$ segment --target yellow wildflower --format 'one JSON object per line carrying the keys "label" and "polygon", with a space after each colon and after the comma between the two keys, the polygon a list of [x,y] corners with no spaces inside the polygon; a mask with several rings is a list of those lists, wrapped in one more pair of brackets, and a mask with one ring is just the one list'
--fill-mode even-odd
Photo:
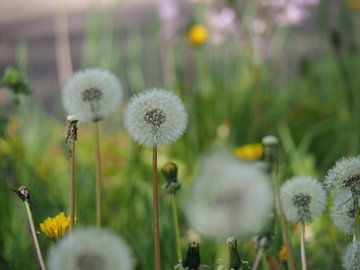
{"label": "yellow wildflower", "polygon": [[287,260],[286,247],[284,246],[282,246],[279,252],[279,260],[282,262],[286,262]]}
{"label": "yellow wildflower", "polygon": [[49,239],[54,241],[61,237],[68,232],[69,228],[70,221],[69,217],[65,216],[64,212],[60,212],[59,214],[54,217],[49,217],[44,220],[40,225],[41,230]]}
{"label": "yellow wildflower", "polygon": [[352,9],[360,9],[360,0],[347,0],[348,6]]}
{"label": "yellow wildflower", "polygon": [[263,154],[263,145],[259,143],[255,143],[257,144],[248,144],[235,148],[234,153],[237,157],[247,160],[251,160],[252,161],[257,160],[261,158]]}
{"label": "yellow wildflower", "polygon": [[196,25],[191,26],[187,33],[187,39],[190,45],[197,46],[204,44],[206,41],[208,37],[208,31],[207,29],[204,25],[200,24],[194,24]]}

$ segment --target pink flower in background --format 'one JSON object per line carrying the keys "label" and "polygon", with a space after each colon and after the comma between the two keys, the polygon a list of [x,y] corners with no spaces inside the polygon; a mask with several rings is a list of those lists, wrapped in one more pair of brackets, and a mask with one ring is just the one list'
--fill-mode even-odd
{"label": "pink flower in background", "polygon": [[210,14],[207,19],[208,23],[211,33],[211,40],[214,45],[220,45],[224,43],[227,35],[235,34],[237,32],[236,19],[236,15],[234,10],[230,8],[226,7],[225,7],[220,10],[220,11],[213,13]]}
{"label": "pink flower in background", "polygon": [[158,0],[158,11],[160,19],[165,22],[173,22],[178,20],[180,16],[179,8],[177,3],[176,0]]}

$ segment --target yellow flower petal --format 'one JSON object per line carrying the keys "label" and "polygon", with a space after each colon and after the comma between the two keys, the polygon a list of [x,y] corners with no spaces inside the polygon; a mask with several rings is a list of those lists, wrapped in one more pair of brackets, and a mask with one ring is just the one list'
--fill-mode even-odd
{"label": "yellow flower petal", "polygon": [[260,159],[262,156],[264,151],[263,148],[262,144],[258,143],[256,144],[248,144],[238,147],[234,150],[234,154],[238,157],[246,160],[250,160],[252,161]]}
{"label": "yellow flower petal", "polygon": [[207,40],[208,36],[208,31],[206,27],[204,25],[200,24],[195,24],[188,30],[187,35],[187,39],[190,45],[197,46],[204,44]]}
{"label": "yellow flower petal", "polygon": [[46,218],[40,225],[40,228],[43,233],[51,240],[56,240],[63,236],[68,232],[69,228],[70,221],[68,217],[64,215],[64,211],[53,217],[54,218],[50,217]]}

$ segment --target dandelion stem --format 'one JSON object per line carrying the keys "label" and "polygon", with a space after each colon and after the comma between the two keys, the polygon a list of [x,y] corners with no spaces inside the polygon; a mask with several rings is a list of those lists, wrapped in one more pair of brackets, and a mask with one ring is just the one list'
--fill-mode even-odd
{"label": "dandelion stem", "polygon": [[175,193],[171,195],[172,199],[172,205],[173,219],[175,232],[177,251],[178,261],[181,261],[182,259],[182,253],[181,244],[180,233],[178,217],[177,208],[176,198],[176,194]]}
{"label": "dandelion stem", "polygon": [[70,146],[70,193],[70,202],[69,206],[70,210],[69,209],[70,218],[69,231],[71,232],[73,230],[75,222],[74,223],[75,217],[75,142],[72,142]]}
{"label": "dandelion stem", "polygon": [[356,240],[359,240],[360,238],[360,225],[359,208],[359,201],[356,197],[356,199],[354,199],[354,210],[355,214],[354,212],[355,224],[355,236]]}
{"label": "dandelion stem", "polygon": [[[279,184],[277,178],[276,174],[275,172],[273,177],[275,182],[275,193],[278,209],[278,214],[281,224],[282,229],[283,239],[287,252],[286,254],[287,258],[288,265],[290,270],[296,270],[295,265],[295,264],[290,241],[288,228],[286,219],[285,218],[280,196]],[[274,171],[277,172],[276,168]]]}
{"label": "dandelion stem", "polygon": [[307,270],[306,256],[305,249],[305,223],[302,223],[301,226],[301,258],[302,266],[302,270]]}
{"label": "dandelion stem", "polygon": [[155,145],[153,148],[152,162],[153,176],[153,215],[154,237],[154,241],[155,263],[155,270],[161,270],[161,263],[160,248],[160,244],[159,223],[159,219],[158,198],[158,183],[157,162],[157,148]]}
{"label": "dandelion stem", "polygon": [[94,122],[95,126],[95,130],[96,150],[96,209],[97,209],[96,213],[96,217],[97,227],[101,227],[102,225],[102,192],[101,171],[101,161],[100,152],[99,131],[99,121]]}
{"label": "dandelion stem", "polygon": [[252,270],[257,270],[260,264],[263,253],[263,251],[260,247],[259,249],[256,256],[255,261],[253,265]]}
{"label": "dandelion stem", "polygon": [[69,116],[68,117],[68,134],[66,140],[67,142],[70,146],[69,152],[70,164],[70,195],[69,210],[70,220],[69,229],[70,233],[73,230],[75,222],[75,143],[77,140],[77,123],[78,121],[75,116],[71,115]]}
{"label": "dandelion stem", "polygon": [[35,251],[36,253],[37,259],[41,270],[45,270],[46,269],[44,261],[39,244],[37,236],[35,229],[34,223],[33,219],[30,205],[28,201],[26,200],[24,200],[25,205],[27,213],[30,226],[31,233]]}

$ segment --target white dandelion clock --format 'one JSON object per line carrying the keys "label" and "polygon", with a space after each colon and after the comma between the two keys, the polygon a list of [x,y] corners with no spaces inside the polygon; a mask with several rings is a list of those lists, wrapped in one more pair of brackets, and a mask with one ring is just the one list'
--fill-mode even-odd
{"label": "white dandelion clock", "polygon": [[336,228],[345,233],[354,234],[355,224],[355,220],[354,201],[350,192],[344,191],[340,191],[342,192],[337,193],[334,200],[334,203],[331,209],[331,217],[334,224]]}
{"label": "white dandelion clock", "polygon": [[171,143],[177,140],[185,131],[187,124],[187,114],[184,106],[180,99],[171,92],[166,90],[153,88],[145,91],[133,97],[127,106],[125,113],[125,126],[132,138],[140,144],[152,147]]}
{"label": "white dandelion clock", "polygon": [[326,202],[326,193],[321,183],[316,180],[317,179],[311,177],[299,176],[290,179],[284,183],[281,187],[281,200],[285,215],[287,219],[294,222],[299,223],[311,222],[313,218],[317,216],[324,210]]}
{"label": "white dandelion clock", "polygon": [[325,184],[328,186],[332,186],[337,189],[341,189],[351,191],[353,195],[360,196],[360,155],[355,157],[343,158],[337,161],[335,165],[329,170],[325,179]]}
{"label": "white dandelion clock", "polygon": [[256,164],[241,162],[229,153],[224,151],[214,151],[203,160],[198,173],[194,180],[190,197],[186,206],[188,219],[194,228],[199,232],[209,236],[218,237],[226,237],[230,235],[238,236],[255,233],[260,229],[266,220],[272,208],[273,197],[270,182],[262,167]]}
{"label": "white dandelion clock", "polygon": [[350,243],[347,247],[342,259],[343,268],[346,270],[356,270],[360,269],[360,242],[359,240],[352,243]]}
{"label": "white dandelion clock", "polygon": [[85,69],[87,70],[76,72],[67,82],[63,90],[62,101],[63,99],[63,105],[67,113],[76,115],[80,121],[86,122],[102,120],[103,118],[116,111],[119,105],[122,95],[122,87],[116,76],[106,70],[96,69]]}
{"label": "white dandelion clock", "polygon": [[81,229],[74,231],[61,240],[55,247],[55,249],[51,251],[48,262],[48,266],[50,270],[115,270],[129,270],[133,269],[133,261],[131,252],[124,241],[114,234],[108,231],[99,229]]}

